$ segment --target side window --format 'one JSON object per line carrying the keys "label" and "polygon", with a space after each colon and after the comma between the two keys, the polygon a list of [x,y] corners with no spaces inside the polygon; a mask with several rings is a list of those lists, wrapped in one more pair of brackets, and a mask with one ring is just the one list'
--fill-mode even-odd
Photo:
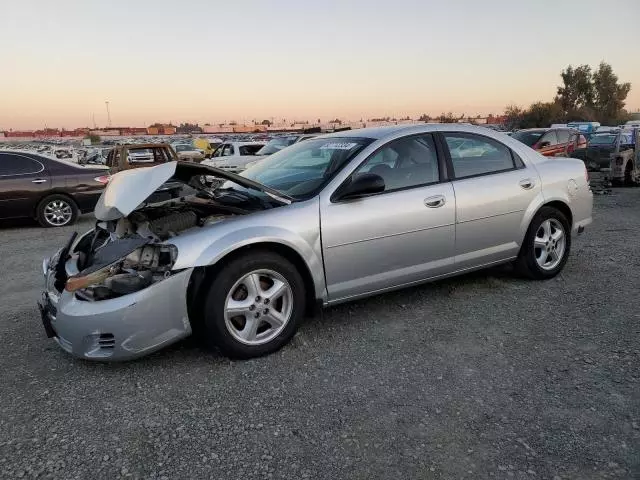
{"label": "side window", "polygon": [[245,145],[239,147],[239,155],[244,156],[251,155],[255,155],[259,149],[260,150],[263,146],[264,145]]}
{"label": "side window", "polygon": [[230,156],[234,155],[234,148],[232,144],[225,144],[221,154],[221,156]]}
{"label": "side window", "polygon": [[510,149],[496,140],[472,134],[462,133],[443,133],[444,137],[449,150],[453,166],[454,173],[456,178],[462,178],[492,173],[514,169],[515,165]]}
{"label": "side window", "polygon": [[153,151],[153,162],[156,163],[164,163],[171,160],[167,155],[164,149],[162,148],[154,148]]}
{"label": "side window", "polygon": [[563,144],[565,144],[569,142],[569,136],[570,138],[569,131],[567,130],[557,130],[556,132],[558,140],[558,143]]}
{"label": "side window", "polygon": [[549,131],[541,138],[540,143],[547,142],[548,142],[548,146],[558,145],[558,140],[555,131]]}
{"label": "side window", "polygon": [[385,181],[385,191],[391,191],[439,182],[439,170],[435,144],[432,135],[422,135],[404,138],[393,141],[379,150],[360,165],[354,174],[371,173],[379,175]]}
{"label": "side window", "polygon": [[43,171],[44,167],[41,163],[26,156],[6,153],[0,153],[0,176],[23,175],[37,173]]}

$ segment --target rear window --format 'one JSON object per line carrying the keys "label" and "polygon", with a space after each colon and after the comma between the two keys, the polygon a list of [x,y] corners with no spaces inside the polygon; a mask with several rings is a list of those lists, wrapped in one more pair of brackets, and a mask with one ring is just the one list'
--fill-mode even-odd
{"label": "rear window", "polygon": [[41,163],[26,156],[17,154],[0,153],[0,176],[21,175],[36,173],[43,171],[44,167]]}
{"label": "rear window", "polygon": [[522,131],[516,132],[511,137],[525,144],[526,145],[531,147],[537,143],[544,133],[544,131]]}

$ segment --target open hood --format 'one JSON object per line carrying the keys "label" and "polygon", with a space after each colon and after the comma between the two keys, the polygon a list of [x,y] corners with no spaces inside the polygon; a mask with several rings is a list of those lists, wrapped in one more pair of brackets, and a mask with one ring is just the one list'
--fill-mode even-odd
{"label": "open hood", "polygon": [[177,162],[173,161],[153,167],[139,168],[121,171],[112,176],[106,188],[97,202],[95,209],[95,218],[101,221],[109,221],[128,216],[165,183],[170,180],[177,180],[187,184],[194,176],[209,175],[229,180],[246,188],[263,192],[272,198],[285,204],[291,203],[294,199],[273,189],[254,181],[223,170],[205,165],[188,162]]}

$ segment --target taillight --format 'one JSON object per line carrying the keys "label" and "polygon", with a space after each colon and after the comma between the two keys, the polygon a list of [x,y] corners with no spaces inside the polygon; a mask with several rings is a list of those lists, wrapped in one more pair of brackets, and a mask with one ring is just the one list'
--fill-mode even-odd
{"label": "taillight", "polygon": [[110,179],[110,176],[106,175],[102,175],[104,176],[95,177],[94,180],[102,184],[106,184],[109,183]]}

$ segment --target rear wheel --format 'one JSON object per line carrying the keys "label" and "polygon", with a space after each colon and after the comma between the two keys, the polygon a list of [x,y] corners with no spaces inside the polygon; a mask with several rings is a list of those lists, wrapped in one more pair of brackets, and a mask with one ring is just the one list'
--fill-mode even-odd
{"label": "rear wheel", "polygon": [[248,253],[232,260],[219,271],[212,282],[205,302],[204,317],[204,324],[207,343],[217,346],[225,355],[235,358],[249,358],[264,355],[277,350],[287,343],[295,333],[304,316],[305,308],[305,295],[303,279],[293,264],[280,255],[266,251]]}
{"label": "rear wheel", "polygon": [[36,210],[36,218],[42,227],[60,227],[70,225],[76,222],[78,214],[78,207],[72,199],[64,195],[50,195],[42,200],[39,204]]}
{"label": "rear wheel", "polygon": [[543,207],[534,217],[530,225],[521,248],[519,256],[515,263],[519,272],[532,279],[547,279],[556,276],[563,268],[570,252],[571,242],[571,235],[570,224],[563,213],[553,207]]}
{"label": "rear wheel", "polygon": [[632,161],[629,161],[625,169],[624,181],[624,185],[628,187],[634,187],[639,185],[638,180],[636,176],[634,176],[634,165]]}

